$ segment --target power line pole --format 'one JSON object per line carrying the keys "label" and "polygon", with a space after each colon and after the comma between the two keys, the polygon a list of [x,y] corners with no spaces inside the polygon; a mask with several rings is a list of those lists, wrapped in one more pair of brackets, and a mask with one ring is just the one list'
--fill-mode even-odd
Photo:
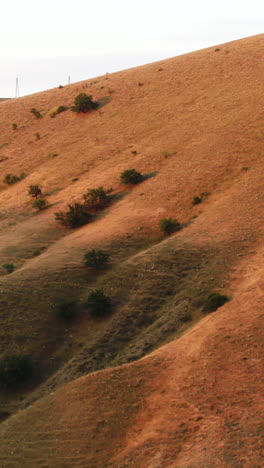
{"label": "power line pole", "polygon": [[70,83],[70,75],[68,75],[68,86]]}
{"label": "power line pole", "polygon": [[16,84],[15,97],[18,98],[19,96],[19,86],[18,77],[16,77]]}

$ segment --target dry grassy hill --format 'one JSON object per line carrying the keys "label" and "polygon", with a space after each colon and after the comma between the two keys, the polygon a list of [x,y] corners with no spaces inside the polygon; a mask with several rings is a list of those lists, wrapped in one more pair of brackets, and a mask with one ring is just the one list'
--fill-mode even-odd
{"label": "dry grassy hill", "polygon": [[[260,467],[264,463],[260,440],[263,435],[263,365],[263,200],[263,71],[262,52],[264,39],[261,35],[144,66],[5,102],[0,103],[0,242],[1,264],[12,263],[16,267],[10,275],[3,271],[0,279],[1,309],[0,354],[28,354],[34,359],[37,371],[28,385],[0,393],[0,458],[2,467],[100,467]],[[53,214],[73,202],[80,201],[87,189],[101,187],[111,189],[112,203],[90,223],[78,229],[69,229],[59,225]],[[114,311],[104,319],[92,319],[85,306],[88,295],[95,288],[102,289],[111,299]],[[90,94],[99,104],[99,109],[86,114],[75,114],[70,109],[51,118],[51,114],[60,105],[70,106],[79,92]],[[91,248],[102,248],[110,254],[109,268],[96,273],[84,265],[83,256]],[[231,300],[211,315],[203,311],[204,299],[213,291],[228,295]],[[28,186],[39,183],[50,205],[44,211],[36,212],[28,195]],[[73,321],[58,320],[55,311],[61,298],[75,301],[78,313]],[[133,187],[120,184],[120,172],[133,167],[144,175],[144,181]],[[167,238],[158,229],[160,218],[177,218],[183,228]],[[10,186],[2,182],[6,174],[22,175],[26,177]],[[43,117],[37,120],[29,111],[34,106]],[[202,203],[193,206],[193,198],[203,194]]]}

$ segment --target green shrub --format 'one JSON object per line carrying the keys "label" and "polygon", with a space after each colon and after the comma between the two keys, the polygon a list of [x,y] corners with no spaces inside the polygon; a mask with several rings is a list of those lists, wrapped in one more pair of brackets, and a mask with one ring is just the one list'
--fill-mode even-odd
{"label": "green shrub", "polygon": [[32,376],[34,372],[34,367],[32,359],[28,356],[24,355],[7,355],[0,360],[0,386],[3,388],[12,389],[16,389],[17,386],[29,380]]}
{"label": "green shrub", "polygon": [[229,299],[226,295],[222,295],[216,292],[212,292],[214,293],[210,293],[206,298],[203,304],[203,311],[206,312],[212,312],[216,310],[227,302]]}
{"label": "green shrub", "polygon": [[35,134],[36,140],[40,140],[41,136],[40,136],[39,132],[36,132]]}
{"label": "green shrub", "polygon": [[68,106],[60,105],[57,109],[57,114],[64,112],[70,108]]}
{"label": "green shrub", "polygon": [[103,267],[108,263],[109,259],[109,254],[106,252],[102,250],[98,249],[93,249],[89,251],[84,255],[84,261],[86,266],[89,267],[96,269],[99,269]]}
{"label": "green shrub", "polygon": [[85,93],[81,93],[75,98],[74,102],[74,106],[71,107],[71,110],[75,112],[82,113],[86,113],[98,107],[97,103],[92,100],[92,96],[88,95]]}
{"label": "green shrub", "polygon": [[95,291],[91,292],[88,298],[86,305],[90,311],[90,315],[94,317],[102,317],[110,313],[112,309],[111,300],[100,290],[93,290]]}
{"label": "green shrub", "polygon": [[13,130],[16,130],[17,129],[17,125],[18,124],[14,123],[12,125]]}
{"label": "green shrub", "polygon": [[60,106],[55,110],[57,111],[52,112],[50,115],[51,118],[53,118],[58,114],[64,112],[69,109],[69,107],[61,105],[62,106]]}
{"label": "green shrub", "polygon": [[15,270],[15,265],[12,263],[6,263],[2,265],[2,269],[3,267],[6,271],[6,272],[10,274],[11,273]]}
{"label": "green shrub", "polygon": [[76,304],[74,301],[66,299],[61,299],[59,303],[56,306],[56,314],[59,319],[63,319],[70,320],[74,318],[76,314]]}
{"label": "green shrub", "polygon": [[164,218],[159,221],[159,227],[161,231],[162,232],[169,235],[180,230],[181,229],[181,225],[176,219],[170,218]]}
{"label": "green shrub", "polygon": [[124,171],[123,171],[120,176],[120,182],[123,184],[137,184],[143,181],[143,178],[142,174],[138,172],[134,169],[128,169]]}
{"label": "green shrub", "polygon": [[87,211],[87,209],[85,205],[80,203],[74,203],[72,204],[68,204],[68,211],[62,212],[62,211],[55,213],[55,219],[61,224],[67,227],[74,228],[80,227],[81,226],[87,223],[91,220],[92,216]]}
{"label": "green shrub", "polygon": [[28,194],[33,198],[37,198],[42,195],[42,191],[39,185],[30,185],[28,190]]}
{"label": "green shrub", "polygon": [[86,194],[83,195],[84,200],[85,200],[84,204],[87,210],[91,210],[96,211],[105,208],[108,204],[110,200],[110,198],[107,194],[103,187],[100,187],[96,189],[89,189]]}
{"label": "green shrub", "polygon": [[202,202],[202,198],[198,196],[195,196],[192,201],[192,205],[196,205],[201,203]]}
{"label": "green shrub", "polygon": [[5,184],[11,185],[21,180],[21,177],[20,177],[16,175],[12,174],[8,173],[10,174],[6,174],[3,180]]}
{"label": "green shrub", "polygon": [[39,111],[35,108],[31,108],[30,111],[35,117],[36,118],[38,119],[42,117],[42,116]]}
{"label": "green shrub", "polygon": [[37,198],[39,199],[35,199],[32,205],[34,209],[35,208],[39,210],[39,211],[44,209],[46,208],[48,204],[47,199],[43,198]]}

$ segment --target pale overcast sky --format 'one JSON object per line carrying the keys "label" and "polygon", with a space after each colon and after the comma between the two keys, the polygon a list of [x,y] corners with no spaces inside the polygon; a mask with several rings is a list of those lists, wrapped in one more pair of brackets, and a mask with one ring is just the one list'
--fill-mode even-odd
{"label": "pale overcast sky", "polygon": [[100,0],[44,0],[16,0],[10,1],[2,0],[0,10],[1,17],[0,46],[1,71],[0,78],[0,97],[14,97],[16,76],[19,76],[20,96],[65,84],[69,74],[72,82],[178,55],[184,53],[264,32],[264,0],[222,0],[218,3],[211,0]]}

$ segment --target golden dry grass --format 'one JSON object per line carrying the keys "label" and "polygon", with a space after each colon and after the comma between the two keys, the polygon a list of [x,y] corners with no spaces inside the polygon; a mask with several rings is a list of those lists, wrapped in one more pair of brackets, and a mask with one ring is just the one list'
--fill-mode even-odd
{"label": "golden dry grass", "polygon": [[[262,402],[261,395],[261,353],[263,342],[261,322],[263,289],[263,112],[261,98],[263,91],[262,51],[264,39],[262,35],[194,53],[22,98],[1,103],[0,167],[2,175],[27,173],[26,178],[10,187],[0,183],[0,248],[2,263],[13,262],[17,268],[13,274],[1,276],[1,352],[30,352],[40,364],[42,381],[11,395],[1,395],[0,411],[11,413],[85,373],[135,360],[164,344],[169,343],[140,361],[84,377],[46,397],[0,424],[2,466],[37,466],[188,467],[261,466]],[[91,224],[72,231],[58,227],[53,214],[72,200],[80,200],[86,189],[101,186],[123,194]],[[82,309],[88,291],[94,286],[103,288],[115,302],[115,313],[102,323],[91,320]],[[109,98],[99,110],[86,115],[77,115],[69,110],[51,119],[49,113],[59,105],[71,105],[78,92],[86,92],[96,99]],[[82,266],[83,253],[94,246],[107,248],[112,254],[112,266],[104,274],[94,275]],[[78,320],[69,326],[56,322],[52,308],[60,295],[69,295],[79,301],[81,310]],[[200,321],[202,298],[212,290],[226,291],[233,299],[223,308]],[[41,184],[51,206],[39,214],[33,213],[27,191],[29,184]],[[178,234],[162,241],[157,226],[161,217],[175,217],[186,226]],[[133,168],[150,177],[133,189],[120,186],[118,175],[127,168]],[[194,207],[191,199],[203,192],[209,193],[203,203]],[[33,106],[44,116],[37,121],[29,111]],[[191,317],[189,323],[179,318],[187,311]],[[12,123],[19,125],[17,130],[12,130]],[[33,257],[36,249],[42,254]],[[36,131],[42,137],[35,140]]]}

